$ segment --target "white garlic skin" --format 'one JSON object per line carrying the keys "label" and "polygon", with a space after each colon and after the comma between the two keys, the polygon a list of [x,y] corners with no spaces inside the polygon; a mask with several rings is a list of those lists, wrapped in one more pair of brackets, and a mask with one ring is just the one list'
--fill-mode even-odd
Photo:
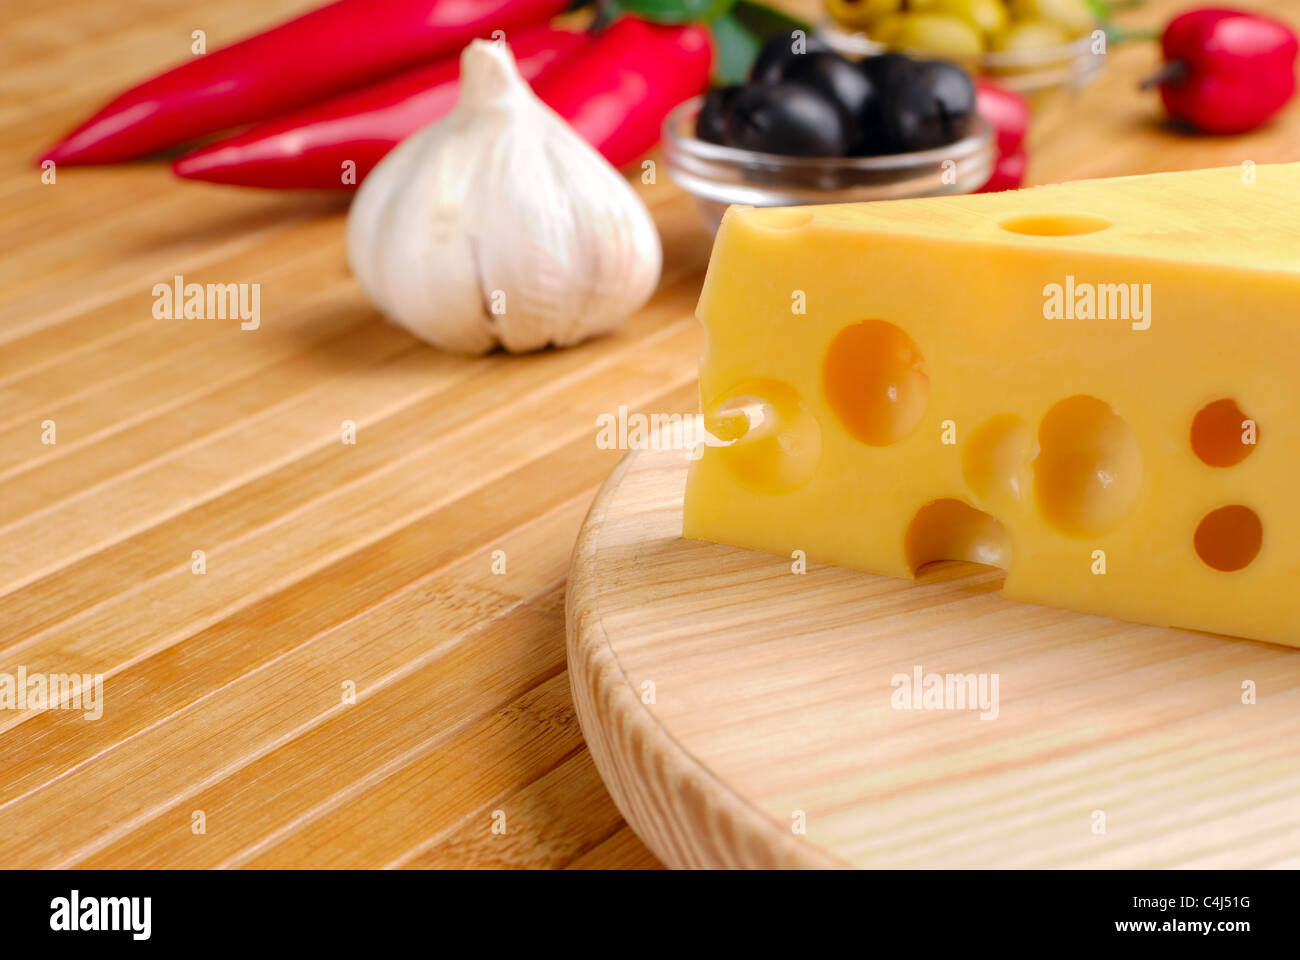
{"label": "white garlic skin", "polygon": [[346,229],[351,270],[367,294],[389,319],[443,350],[480,355],[499,344],[513,353],[569,345],[616,328],[654,294],[663,257],[654,220],[629,183],[529,89],[504,43],[474,41],[461,55],[461,97],[451,113],[400,143],[365,178],[352,205]]}

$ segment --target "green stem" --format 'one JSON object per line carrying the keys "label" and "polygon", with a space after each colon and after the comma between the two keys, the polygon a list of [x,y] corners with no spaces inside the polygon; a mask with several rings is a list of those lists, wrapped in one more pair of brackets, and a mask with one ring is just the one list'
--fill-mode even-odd
{"label": "green stem", "polygon": [[[620,11],[615,0],[594,0],[592,4],[595,8],[595,15],[589,29],[593,33],[597,33],[605,29],[619,15]],[[588,4],[589,0],[577,0],[569,9],[577,9]]]}
{"label": "green stem", "polygon": [[1157,41],[1161,39],[1163,33],[1153,30],[1129,30],[1110,22],[1104,21],[1100,24],[1107,34],[1108,44],[1115,45],[1132,41]]}
{"label": "green stem", "polygon": [[1140,89],[1147,90],[1168,83],[1178,84],[1187,76],[1190,70],[1190,64],[1184,60],[1172,60],[1167,62],[1155,73],[1143,79],[1140,84]]}
{"label": "green stem", "polygon": [[1088,0],[1089,5],[1100,20],[1108,20],[1115,12],[1142,7],[1146,4],[1147,0]]}

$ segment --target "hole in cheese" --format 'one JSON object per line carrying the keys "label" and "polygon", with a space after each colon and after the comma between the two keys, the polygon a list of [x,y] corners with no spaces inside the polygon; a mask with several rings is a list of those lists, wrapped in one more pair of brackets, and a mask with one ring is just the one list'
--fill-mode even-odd
{"label": "hole in cheese", "polygon": [[758,379],[744,382],[728,390],[705,408],[704,427],[714,437],[730,445],[716,447],[717,455],[739,483],[756,492],[782,495],[802,486],[812,478],[820,461],[822,442],[820,427],[798,393],[787,382],[771,379]]}
{"label": "hole in cheese", "polygon": [[1232,399],[1221,399],[1208,404],[1197,413],[1191,426],[1191,444],[1194,452],[1201,461],[1212,467],[1230,467],[1241,463],[1254,451],[1258,438],[1257,428]]}
{"label": "hole in cheese", "polygon": [[926,564],[940,561],[955,560],[1009,569],[1011,557],[1011,541],[1005,529],[997,519],[956,499],[941,499],[927,504],[918,511],[909,525],[905,537],[905,550],[907,561],[915,575]]}
{"label": "hole in cheese", "polygon": [[1243,569],[1253,561],[1261,548],[1263,535],[1262,524],[1257,514],[1249,508],[1241,505],[1232,505],[1215,510],[1204,517],[1198,526],[1194,539],[1195,550],[1202,561],[1215,570],[1231,572]]}
{"label": "hole in cheese", "polygon": [[1009,413],[996,416],[977,427],[964,447],[962,462],[964,480],[979,501],[996,503],[999,507],[1012,507],[1028,496],[1032,481],[1029,464],[1033,454],[1033,437],[1031,427],[1018,416]]}
{"label": "hole in cheese", "polygon": [[1000,222],[998,227],[1009,232],[1025,235],[1043,237],[1084,235],[1110,228],[1111,222],[1101,217],[1083,214],[1059,213],[1018,216]]}
{"label": "hole in cheese", "polygon": [[1117,526],[1137,503],[1143,475],[1141,455],[1135,435],[1128,423],[1103,401],[1087,395],[1076,395],[1054,405],[1043,418],[1039,430],[1039,455],[1033,462],[1035,496],[1041,513],[1056,528],[1069,536],[1084,537],[1104,533]]}
{"label": "hole in cheese", "polygon": [[764,424],[775,420],[775,413],[769,404],[758,397],[739,396],[728,399],[706,418],[705,428],[709,434],[719,441],[730,443],[739,442],[748,436],[752,439],[760,436]]}
{"label": "hole in cheese", "polygon": [[910,336],[897,326],[878,319],[873,319],[847,326],[835,336],[828,347],[823,366],[823,383],[827,402],[850,434],[863,443],[874,446],[886,446],[903,440],[914,431],[924,414],[928,404],[930,385],[922,353]]}

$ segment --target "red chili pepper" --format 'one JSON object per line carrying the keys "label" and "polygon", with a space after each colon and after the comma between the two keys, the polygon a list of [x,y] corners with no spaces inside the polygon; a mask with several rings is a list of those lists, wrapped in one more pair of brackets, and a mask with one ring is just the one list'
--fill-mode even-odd
{"label": "red chili pepper", "polygon": [[1028,162],[1028,151],[1024,145],[1012,153],[999,156],[991,177],[976,193],[990,193],[1021,188],[1026,175]]}
{"label": "red chili pepper", "polygon": [[1028,101],[1021,95],[998,85],[980,76],[976,81],[977,95],[976,110],[995,130],[998,155],[1012,155],[1019,149],[1027,134],[1030,120],[1030,107]]}
{"label": "red chili pepper", "polygon": [[660,26],[630,17],[616,21],[587,53],[563,62],[540,78],[533,88],[539,97],[563,117],[616,168],[638,158],[658,142],[665,117],[676,105],[707,90],[712,59],[709,28],[701,25]]}
{"label": "red chili pepper", "polygon": [[[173,168],[180,176],[231,184],[266,187],[354,188],[355,184],[341,182],[342,163],[355,161],[358,184],[380,158],[405,137],[446,114],[458,94],[455,60],[393,79],[385,83],[272,122],[178,159]],[[642,155],[658,141],[665,116],[673,107],[707,88],[712,53],[706,28],[698,26],[658,26],[633,18],[623,18],[593,39],[565,40],[576,45],[532,80],[535,92],[617,167]],[[540,40],[543,30],[516,37],[510,44],[523,70],[529,44]]]}
{"label": "red chili pepper", "polygon": [[1160,72],[1142,84],[1146,87],[1158,84],[1165,106],[1170,115],[1210,134],[1234,134],[1248,131],[1264,123],[1286,104],[1295,91],[1295,63],[1298,47],[1296,35],[1284,23],[1252,13],[1226,8],[1207,8],[1187,12],[1170,21],[1161,40],[1166,63]]}
{"label": "red chili pepper", "polygon": [[68,164],[109,163],[132,159],[230,127],[261,120],[455,52],[476,37],[541,23],[566,8],[568,0],[339,0],[279,26],[179,66],[119,95],[40,158]]}
{"label": "red chili pepper", "polygon": [[[354,188],[391,148],[411,133],[450,112],[459,96],[459,58],[454,56],[359,90],[283,116],[183,156],[173,164],[173,171],[181,177],[235,185],[275,188]],[[575,54],[593,41],[587,34],[544,27],[513,35],[508,42],[523,77],[531,82],[562,59]],[[356,164],[345,182],[344,163]]]}
{"label": "red chili pepper", "polygon": [[993,127],[996,137],[997,158],[990,179],[976,192],[985,193],[1020,188],[1026,175],[1028,158],[1025,143],[1030,121],[1030,107],[1028,101],[1019,94],[981,77],[976,79],[977,95],[976,112]]}

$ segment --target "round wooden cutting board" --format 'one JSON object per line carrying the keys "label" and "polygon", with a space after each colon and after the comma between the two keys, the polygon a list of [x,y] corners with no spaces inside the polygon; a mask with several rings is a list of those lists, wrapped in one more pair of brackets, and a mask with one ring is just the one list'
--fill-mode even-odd
{"label": "round wooden cutting board", "polygon": [[[1106,866],[1300,866],[1300,650],[1116,621],[1003,600],[1000,571],[955,563],[933,564],[913,583],[812,564],[800,575],[791,559],[680,538],[687,460],[681,450],[629,454],[605,483],[576,542],[568,588],[568,653],[576,711],[597,766],[625,818],[656,855],[673,867],[770,866],[951,867]],[[990,705],[996,676],[996,711],[964,708],[954,687],[940,709],[926,709],[924,689],[949,674],[980,675]],[[901,680],[922,676],[915,702]]]}

